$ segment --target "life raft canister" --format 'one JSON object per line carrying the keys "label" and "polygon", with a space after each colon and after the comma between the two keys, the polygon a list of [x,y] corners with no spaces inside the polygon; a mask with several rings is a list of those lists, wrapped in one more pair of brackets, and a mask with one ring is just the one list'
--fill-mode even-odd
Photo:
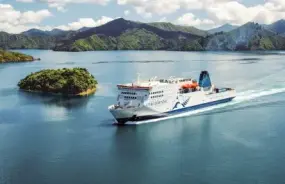
{"label": "life raft canister", "polygon": [[192,82],[194,83],[189,83],[182,85],[182,88],[186,89],[190,89],[191,87],[191,89],[196,88],[199,86],[197,82]]}

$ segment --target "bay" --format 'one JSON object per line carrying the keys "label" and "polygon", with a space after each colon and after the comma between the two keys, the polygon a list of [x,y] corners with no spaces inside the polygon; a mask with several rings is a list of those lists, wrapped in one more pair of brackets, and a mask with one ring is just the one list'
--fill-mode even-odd
{"label": "bay", "polygon": [[[282,143],[285,138],[285,116],[284,112],[285,104],[285,81],[284,74],[285,70],[284,53],[279,51],[269,52],[179,52],[157,51],[105,51],[74,53],[48,51],[44,50],[18,50],[43,60],[29,63],[0,64],[0,184],[23,184],[38,183],[59,184],[130,183],[209,183],[230,184],[241,183],[245,184],[260,183],[283,183],[285,179],[285,148]],[[232,103],[196,112],[190,116],[150,123],[138,126],[129,126],[119,127],[112,125],[113,120],[107,108],[117,100],[116,84],[135,81],[138,72],[143,80],[154,76],[163,77],[193,77],[197,78],[201,70],[208,70],[214,83],[219,87],[232,87],[237,89],[238,97]],[[86,68],[95,76],[99,83],[98,92],[93,96],[82,98],[62,98],[45,95],[31,94],[18,91],[17,83],[28,74],[47,68],[63,68],[82,67]]]}

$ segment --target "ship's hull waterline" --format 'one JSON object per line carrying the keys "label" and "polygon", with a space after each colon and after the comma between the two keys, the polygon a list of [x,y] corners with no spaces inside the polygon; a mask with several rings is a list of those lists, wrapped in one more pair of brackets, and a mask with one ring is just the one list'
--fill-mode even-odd
{"label": "ship's hull waterline", "polygon": [[[228,98],[227,98],[202,104],[197,105],[178,109],[163,113],[159,113],[155,111],[154,110],[152,114],[146,115],[148,114],[142,115],[137,115],[140,110],[138,109],[134,111],[129,111],[126,115],[125,111],[114,111],[110,110],[110,111],[115,118],[115,120],[114,124],[121,125],[127,125],[125,124],[131,125],[135,125],[139,124],[144,121],[158,119],[156,120],[162,119],[166,117],[176,116],[177,115],[182,114],[201,109],[205,109],[205,108],[227,103],[232,101],[235,97],[230,97]],[[141,113],[144,114],[142,109]]]}
{"label": "ship's hull waterline", "polygon": [[109,107],[109,110],[118,124],[139,124],[143,121],[154,119],[165,119],[165,117],[175,117],[181,114],[186,114],[189,112],[229,102],[236,97],[236,90],[229,88],[216,88],[211,82],[209,74],[207,71],[202,71],[199,79],[199,83],[195,80],[188,78],[176,78],[162,79],[158,80],[155,78],[142,82],[133,83],[118,85],[119,92],[116,104]]}

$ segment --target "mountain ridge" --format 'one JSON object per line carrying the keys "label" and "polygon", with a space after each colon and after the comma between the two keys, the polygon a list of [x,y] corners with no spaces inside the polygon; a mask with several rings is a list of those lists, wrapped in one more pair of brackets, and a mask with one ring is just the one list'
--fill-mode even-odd
{"label": "mountain ridge", "polygon": [[57,51],[71,51],[76,52],[81,51],[104,50],[163,50],[192,51],[215,50],[228,50],[232,51],[245,50],[284,50],[285,41],[284,38],[285,33],[277,33],[277,29],[272,29],[273,25],[280,25],[283,30],[283,21],[285,26],[285,21],[281,20],[276,22],[271,25],[261,25],[256,23],[250,22],[236,28],[229,24],[222,26],[223,29],[227,27],[233,30],[216,32],[213,34],[209,34],[209,31],[205,31],[189,26],[182,26],[164,22],[145,23],[132,21],[119,18],[97,27],[88,28],[84,28],[74,31],[64,31],[59,29],[55,29],[51,31],[43,31],[35,29],[29,30],[21,34],[11,34],[0,31],[0,48],[9,49],[51,49]]}
{"label": "mountain ridge", "polygon": [[239,27],[237,26],[236,26],[226,23],[228,24],[225,24],[221,26],[211,29],[207,31],[209,34],[214,34],[220,32],[229,32]]}

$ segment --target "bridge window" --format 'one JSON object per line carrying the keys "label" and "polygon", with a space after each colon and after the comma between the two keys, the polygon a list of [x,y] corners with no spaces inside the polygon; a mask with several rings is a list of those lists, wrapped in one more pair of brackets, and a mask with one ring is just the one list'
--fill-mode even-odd
{"label": "bridge window", "polygon": [[136,94],[135,92],[121,92],[121,94],[133,95],[137,95]]}

